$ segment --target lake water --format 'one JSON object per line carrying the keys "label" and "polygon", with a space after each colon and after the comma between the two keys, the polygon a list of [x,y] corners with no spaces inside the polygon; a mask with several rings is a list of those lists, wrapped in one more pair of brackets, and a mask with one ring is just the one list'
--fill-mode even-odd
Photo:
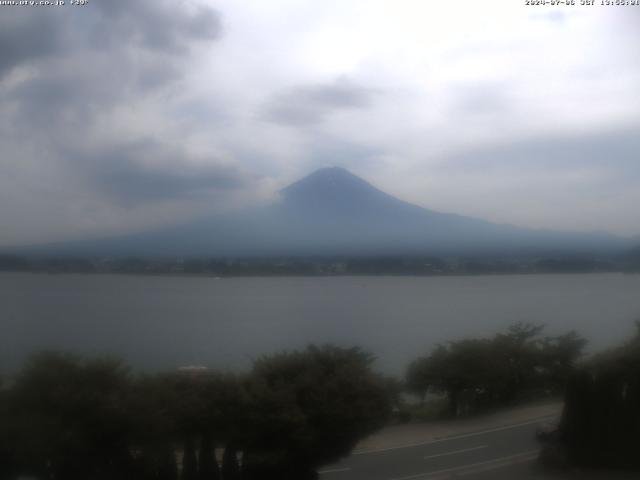
{"label": "lake water", "polygon": [[411,359],[428,351],[434,344],[457,338],[492,334],[515,321],[545,322],[551,335],[575,328],[590,341],[590,349],[600,349],[620,342],[634,332],[633,320],[640,319],[640,276],[623,274],[419,277],[317,277],[295,278],[237,278],[159,277],[104,275],[0,274],[0,371],[14,372],[28,353],[42,349],[64,349],[89,354],[115,353],[137,369],[150,370],[167,369],[194,364],[233,370],[248,368],[253,358],[282,349],[300,348],[311,342],[360,346],[378,356],[377,367],[386,373],[400,374]]}

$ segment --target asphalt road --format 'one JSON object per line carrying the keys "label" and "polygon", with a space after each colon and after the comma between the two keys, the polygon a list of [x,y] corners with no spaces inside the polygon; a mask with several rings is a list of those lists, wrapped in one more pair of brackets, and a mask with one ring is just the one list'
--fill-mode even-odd
{"label": "asphalt road", "polygon": [[325,468],[320,471],[320,480],[429,480],[453,478],[485,479],[516,479],[537,477],[534,471],[534,466],[539,450],[539,445],[535,438],[536,426],[545,420],[541,419],[437,440],[426,443],[354,454],[340,463]]}

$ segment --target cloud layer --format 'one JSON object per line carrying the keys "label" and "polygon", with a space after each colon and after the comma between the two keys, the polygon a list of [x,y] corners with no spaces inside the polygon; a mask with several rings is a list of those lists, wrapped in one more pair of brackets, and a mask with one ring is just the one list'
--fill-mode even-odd
{"label": "cloud layer", "polygon": [[371,105],[374,92],[370,89],[353,84],[345,80],[339,80],[329,84],[307,85],[290,88],[273,98],[266,112],[266,118],[274,122],[295,127],[302,127],[317,124],[330,117],[332,113],[352,109],[366,109]]}
{"label": "cloud layer", "polygon": [[324,165],[342,165],[399,197],[432,208],[526,226],[586,230],[609,230],[623,234],[640,235],[632,205],[640,203],[637,130],[640,125],[640,96],[634,93],[640,80],[640,10],[623,8],[551,8],[534,11],[508,1],[429,6],[419,0],[402,0],[392,5],[382,0],[325,3],[278,0],[271,2],[179,2],[164,0],[94,0],[87,8],[0,7],[0,184],[0,245],[132,231],[264,200],[292,180]]}

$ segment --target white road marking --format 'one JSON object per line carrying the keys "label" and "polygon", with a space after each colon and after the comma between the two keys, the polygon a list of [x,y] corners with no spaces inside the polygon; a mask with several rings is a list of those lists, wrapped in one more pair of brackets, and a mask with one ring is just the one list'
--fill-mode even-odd
{"label": "white road marking", "polygon": [[350,471],[350,468],[346,467],[348,468],[340,468],[323,470],[318,472],[319,475],[344,472]]}
{"label": "white road marking", "polygon": [[530,421],[495,428],[486,430],[442,438],[398,446],[354,452],[352,455],[362,455],[386,452],[395,450],[415,447],[434,444],[438,443],[481,435],[501,431],[512,429],[528,425],[536,424],[544,420],[558,417],[558,415],[547,415],[549,416],[540,417]]}
{"label": "white road marking", "polygon": [[552,415],[525,422],[495,428],[482,431],[474,432],[466,434],[462,434],[444,438],[436,440],[434,443],[465,438],[501,431],[512,429],[528,425],[537,424],[543,420],[551,418],[557,418],[557,415]]}
{"label": "white road marking", "polygon": [[539,455],[537,451],[528,455],[522,455],[521,457],[504,462],[496,463],[490,465],[484,466],[479,466],[459,473],[458,476],[465,476],[484,472],[493,470],[526,462],[533,460]]}
{"label": "white road marking", "polygon": [[530,451],[490,460],[434,471],[421,473],[408,476],[391,478],[390,480],[410,480],[433,477],[444,474],[456,472],[462,475],[467,475],[481,471],[486,471],[503,467],[531,460],[538,454],[538,449]]}
{"label": "white road marking", "polygon": [[481,449],[488,448],[488,445],[483,445],[479,446],[469,448],[453,451],[438,454],[426,456],[424,458],[425,460],[428,459],[446,456],[473,451]]}

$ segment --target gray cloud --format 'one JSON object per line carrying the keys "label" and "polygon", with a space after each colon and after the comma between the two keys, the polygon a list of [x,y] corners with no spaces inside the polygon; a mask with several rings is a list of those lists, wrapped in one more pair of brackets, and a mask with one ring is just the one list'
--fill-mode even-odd
{"label": "gray cloud", "polygon": [[[44,224],[37,216],[57,207],[61,224],[100,222],[93,218],[82,218],[78,212],[102,211],[104,221],[111,221],[121,209],[146,208],[156,201],[194,199],[242,188],[246,179],[237,169],[221,165],[214,157],[188,163],[192,155],[180,140],[180,132],[164,137],[154,131],[155,139],[147,140],[150,128],[144,128],[145,118],[163,124],[165,120],[151,113],[162,105],[157,98],[164,98],[179,85],[198,47],[218,40],[222,33],[220,16],[216,10],[203,4],[191,3],[180,4],[167,0],[99,0],[84,8],[4,8],[0,17],[0,82],[5,81],[0,93],[0,141],[4,147],[4,156],[0,160],[0,188],[8,195],[0,209],[0,218],[13,218],[10,205],[22,205],[31,212],[31,223]],[[22,190],[10,184],[12,177],[22,179]],[[70,207],[71,203],[85,204],[87,209]],[[30,191],[29,198],[21,197],[23,191]],[[126,112],[123,123],[120,118],[123,107]]]}
{"label": "gray cloud", "polygon": [[589,171],[600,173],[598,177],[601,182],[613,182],[621,186],[629,182],[636,184],[640,179],[640,163],[637,156],[640,151],[640,139],[635,129],[628,128],[620,131],[609,131],[588,135],[541,136],[536,138],[482,149],[448,158],[440,163],[438,170],[497,175],[507,173],[525,175],[535,172],[559,173]]}
{"label": "gray cloud", "polygon": [[106,158],[91,171],[91,179],[97,190],[103,191],[109,195],[117,202],[126,206],[135,206],[142,203],[164,200],[173,200],[186,199],[204,195],[209,196],[240,188],[246,185],[246,178],[234,168],[212,164],[195,168],[179,170],[154,166],[146,166],[135,162],[131,162],[117,156],[110,158]]}
{"label": "gray cloud", "polygon": [[357,85],[343,79],[339,79],[331,84],[298,86],[278,94],[269,104],[266,111],[266,118],[276,123],[294,126],[306,126],[320,123],[333,112],[341,110],[360,109],[365,109],[371,106],[376,90]]}
{"label": "gray cloud", "polygon": [[185,152],[152,139],[109,146],[101,149],[93,147],[89,152],[70,148],[65,150],[64,157],[70,168],[74,168],[95,191],[102,192],[119,205],[131,207],[150,202],[188,199],[200,196],[209,196],[245,187],[252,178],[235,166],[225,165],[211,158],[204,161],[186,157]]}
{"label": "gray cloud", "polygon": [[97,24],[90,33],[90,38],[99,48],[112,47],[116,43],[125,39],[146,48],[167,53],[184,53],[192,40],[215,40],[221,35],[221,23],[218,13],[211,8],[201,5],[191,9],[170,0],[141,1],[119,0],[109,0],[96,3],[99,12]]}
{"label": "gray cloud", "polygon": [[174,1],[162,0],[139,0],[132,2],[125,0],[104,0],[91,3],[91,8],[83,9],[69,13],[68,9],[60,8],[52,9],[14,8],[6,15],[0,16],[0,77],[15,67],[30,61],[57,55],[68,56],[87,46],[98,52],[129,49],[135,46],[164,54],[185,54],[192,42],[216,40],[221,34],[221,21],[218,13],[210,7],[202,5],[193,8],[177,7]]}
{"label": "gray cloud", "polygon": [[[552,227],[566,220],[580,228],[597,224],[619,231],[638,233],[633,209],[640,177],[634,152],[640,151],[633,128],[638,126],[638,100],[633,94],[640,70],[637,42],[639,12],[626,9],[522,15],[518,9],[479,7],[470,0],[463,9],[443,3],[426,15],[417,5],[401,12],[392,26],[388,21],[388,5],[382,0],[366,1],[367,16],[350,0],[327,7],[311,0],[296,2],[274,0],[265,5],[207,0],[94,0],[85,8],[1,8],[0,27],[0,223],[11,226],[0,231],[0,244],[90,234],[104,227],[116,233],[202,213],[213,205],[221,210],[267,197],[290,181],[321,166],[342,165],[400,196],[427,206],[500,220]],[[549,199],[549,192],[561,194],[567,210],[535,208]],[[598,195],[598,205],[587,216],[585,202]],[[536,213],[523,219],[516,202]],[[477,15],[488,11],[487,22],[477,23]],[[211,4],[225,8],[223,16]],[[621,221],[606,223],[616,214]]]}
{"label": "gray cloud", "polygon": [[53,11],[48,15],[44,12],[26,8],[18,9],[14,8],[10,15],[5,15],[5,11],[0,17],[0,79],[13,68],[20,64],[51,55],[60,50],[64,44],[66,18]]}
{"label": "gray cloud", "polygon": [[[188,49],[193,42],[210,41],[219,38],[221,31],[219,15],[211,7],[177,8],[174,1],[140,0],[134,2],[110,0],[94,2],[91,8],[74,10],[71,14],[60,15],[61,9],[15,9],[0,19],[0,25],[9,27],[0,31],[0,47],[5,55],[0,55],[0,75],[22,65],[32,64],[36,67],[25,80],[0,92],[0,107],[11,105],[4,128],[0,124],[0,137],[8,142],[22,137],[46,153],[42,161],[52,162],[62,158],[67,166],[73,161],[83,165],[87,159],[69,154],[67,142],[72,141],[85,150],[88,156],[99,156],[85,140],[95,123],[114,108],[143,99],[156,89],[179,81],[181,77],[181,64],[187,57]],[[136,171],[134,158],[120,162],[114,157],[110,185],[114,185],[117,179],[132,187],[131,178],[137,178],[141,186],[141,197],[152,197],[151,188],[155,185],[161,190],[175,193],[197,182],[177,175],[175,186],[171,186],[171,175],[167,173]],[[135,197],[134,190],[123,185],[122,189],[112,188],[112,193],[121,193],[128,202]],[[128,149],[127,154],[143,154],[140,150]],[[206,172],[201,182],[214,181]],[[139,48],[138,54],[132,55],[132,48]],[[185,153],[173,152],[178,159]],[[76,10],[87,12],[80,15]]]}
{"label": "gray cloud", "polygon": [[357,170],[365,168],[372,165],[375,157],[385,153],[381,149],[359,143],[349,142],[339,138],[323,136],[314,141],[311,147],[311,160],[312,164],[307,167],[311,171],[316,165],[327,166],[340,166],[344,168]]}
{"label": "gray cloud", "polygon": [[[150,90],[180,79],[180,62],[186,55],[192,42],[217,40],[222,32],[219,14],[209,7],[176,8],[175,2],[160,0],[139,0],[135,2],[120,0],[96,1],[85,15],[74,14],[63,16],[49,8],[45,13],[28,8],[30,14],[19,12],[17,21],[13,14],[0,20],[0,27],[5,22],[9,28],[0,29],[0,52],[0,74],[30,61],[49,57],[47,63],[40,66],[36,75],[4,94],[19,103],[18,120],[33,122],[50,121],[52,115],[58,117],[61,110],[79,109],[75,113],[86,113],[87,108],[113,105],[124,98],[144,95]],[[133,55],[135,47],[141,51]]]}
{"label": "gray cloud", "polygon": [[222,167],[217,167],[210,165],[203,169],[185,172],[165,171],[152,168],[145,168],[140,165],[114,162],[105,165],[105,169],[95,176],[94,180],[98,188],[105,190],[117,200],[125,205],[135,205],[145,202],[179,199],[191,197],[201,194],[211,195],[221,191],[239,188],[244,184],[243,180],[235,171]]}
{"label": "gray cloud", "polygon": [[502,113],[510,111],[512,103],[509,97],[508,86],[504,83],[481,83],[479,84],[470,84],[460,85],[453,89],[452,96],[455,100],[454,108],[460,113],[469,114],[480,115],[496,113]]}

